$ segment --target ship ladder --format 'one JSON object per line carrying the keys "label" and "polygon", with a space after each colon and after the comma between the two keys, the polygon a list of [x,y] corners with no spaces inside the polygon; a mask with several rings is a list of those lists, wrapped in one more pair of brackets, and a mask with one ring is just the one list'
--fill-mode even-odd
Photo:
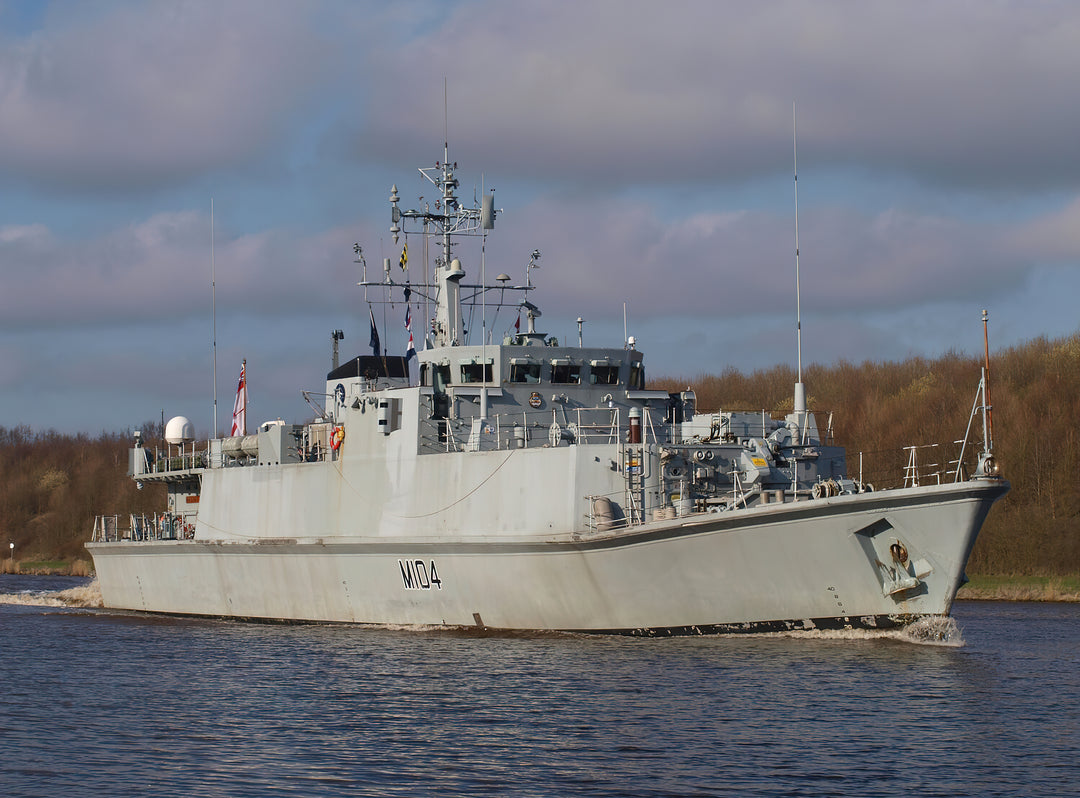
{"label": "ship ladder", "polygon": [[626,504],[629,511],[628,524],[638,524],[644,522],[644,452],[642,447],[626,447],[623,455],[624,465],[624,479],[626,491]]}

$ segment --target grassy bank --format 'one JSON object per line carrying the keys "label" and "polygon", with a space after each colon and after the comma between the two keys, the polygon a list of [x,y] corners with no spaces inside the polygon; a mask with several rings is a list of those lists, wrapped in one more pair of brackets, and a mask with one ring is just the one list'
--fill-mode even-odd
{"label": "grassy bank", "polygon": [[970,600],[1018,601],[1076,602],[1080,602],[1080,576],[1011,576],[989,575],[969,575],[970,581],[960,589],[956,598]]}
{"label": "grassy bank", "polygon": [[91,563],[85,560],[78,559],[72,560],[13,560],[9,558],[0,561],[0,573],[34,575],[92,576],[93,572]]}

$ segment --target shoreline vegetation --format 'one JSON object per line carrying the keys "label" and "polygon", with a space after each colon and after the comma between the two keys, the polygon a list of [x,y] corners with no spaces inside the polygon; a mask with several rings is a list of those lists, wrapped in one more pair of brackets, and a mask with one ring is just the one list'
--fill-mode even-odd
{"label": "shoreline vegetation", "polygon": [[32,560],[22,561],[9,559],[0,560],[0,574],[32,575],[37,576],[62,576],[91,577],[95,576],[91,561],[77,559],[69,561],[59,560]]}
{"label": "shoreline vegetation", "polygon": [[[973,580],[959,590],[958,599],[982,600],[1080,601],[1080,433],[1074,420],[1080,416],[1080,332],[1058,340],[1039,338],[991,355],[992,438],[994,456],[1013,490],[993,506],[966,564]],[[967,430],[983,364],[982,358],[950,352],[935,359],[916,357],[900,362],[812,364],[803,371],[818,428],[835,444],[846,447],[848,471],[880,489],[904,486],[914,469],[919,484],[955,479],[961,453],[969,474],[983,441],[980,419],[975,419],[965,446],[956,440]],[[84,544],[91,536],[96,515],[160,514],[166,500],[164,485],[146,483],[141,491],[127,474],[131,431],[68,434],[21,425],[0,430],[0,572],[90,575],[93,567]],[[791,366],[779,366],[746,374],[730,368],[721,374],[650,379],[650,387],[670,391],[694,390],[700,412],[728,410],[763,411],[777,418],[792,410],[795,373]],[[164,446],[162,423],[150,421],[138,426],[148,447]]]}
{"label": "shoreline vegetation", "polygon": [[1080,603],[1080,576],[996,576],[978,575],[969,577],[969,582],[961,587],[957,595],[957,600],[1047,602]]}

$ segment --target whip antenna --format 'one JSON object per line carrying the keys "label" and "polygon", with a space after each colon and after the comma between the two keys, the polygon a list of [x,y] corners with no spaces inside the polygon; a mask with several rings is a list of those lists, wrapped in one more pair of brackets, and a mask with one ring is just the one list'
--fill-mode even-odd
{"label": "whip antenna", "polygon": [[213,426],[211,437],[218,438],[217,397],[216,361],[216,271],[214,253],[214,201],[212,197],[211,202],[211,257],[212,279],[212,370],[213,392]]}
{"label": "whip antenna", "polygon": [[797,381],[795,386],[794,403],[794,412],[797,416],[800,429],[800,438],[806,429],[806,400],[805,387],[802,381],[801,313],[801,290],[799,260],[798,196],[797,175],[797,149],[796,106],[793,100],[793,161],[794,183],[795,221],[795,261],[796,295],[797,341]]}

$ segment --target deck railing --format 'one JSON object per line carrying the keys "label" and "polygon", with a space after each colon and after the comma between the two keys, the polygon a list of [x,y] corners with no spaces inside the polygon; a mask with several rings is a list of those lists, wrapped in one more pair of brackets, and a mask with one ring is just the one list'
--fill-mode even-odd
{"label": "deck railing", "polygon": [[861,483],[871,484],[880,489],[900,487],[915,487],[966,480],[969,473],[973,473],[976,465],[971,447],[964,447],[964,441],[955,441],[947,444],[928,444],[907,446],[897,449],[858,452],[856,462],[849,457],[848,468],[850,475]]}
{"label": "deck railing", "polygon": [[[576,444],[618,443],[626,432],[621,424],[622,415],[619,408],[589,407],[566,409],[560,405],[553,409],[497,414],[487,418],[487,428],[479,438],[474,433],[475,418],[423,419],[420,424],[419,440],[421,452],[443,452],[488,449],[536,448]],[[650,419],[645,426],[647,443],[668,443],[670,439],[663,425],[659,436]]]}
{"label": "deck railing", "polygon": [[131,514],[126,516],[116,515],[108,515],[96,516],[92,538],[92,542],[171,540],[191,539],[194,535],[195,515],[183,516],[164,513],[155,515]]}

